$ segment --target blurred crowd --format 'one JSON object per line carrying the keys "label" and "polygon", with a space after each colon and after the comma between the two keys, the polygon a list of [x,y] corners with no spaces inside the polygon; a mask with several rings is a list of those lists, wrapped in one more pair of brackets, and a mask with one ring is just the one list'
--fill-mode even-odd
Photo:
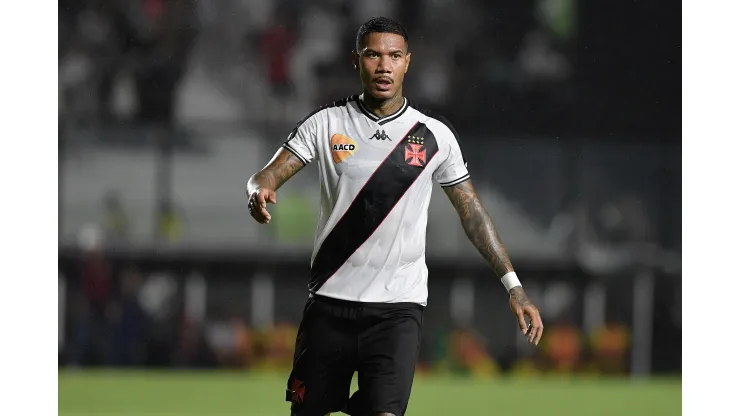
{"label": "blurred crowd", "polygon": [[93,120],[110,123],[116,114],[114,101],[120,88],[121,74],[129,74],[134,98],[135,119],[143,123],[159,123],[170,126],[173,121],[174,109],[178,87],[185,73],[198,28],[195,1],[142,0],[138,1],[98,0],[88,1],[63,0],[59,2],[59,41],[61,103],[66,111],[64,115],[85,122]]}
{"label": "blurred crowd", "polygon": [[[243,312],[246,301],[225,305],[227,313],[219,318],[198,316],[183,305],[183,289],[170,277],[163,273],[145,275],[134,263],[117,268],[107,259],[96,235],[90,233],[87,237],[85,250],[74,270],[76,277],[68,280],[71,307],[66,317],[69,324],[60,352],[60,365],[77,366],[195,368],[230,368],[257,371],[290,371],[298,322],[283,321],[259,326],[250,325]],[[550,374],[565,374],[626,375],[629,370],[629,356],[632,346],[630,325],[616,315],[602,324],[589,329],[575,323],[567,306],[549,319],[548,327],[539,349],[522,348],[515,354],[497,354],[492,352],[500,348],[501,341],[485,339],[473,326],[461,324],[438,328],[425,335],[418,365],[420,373],[446,373],[470,375],[479,378],[492,378],[504,373],[526,376]],[[293,299],[299,309],[301,299]]]}
{"label": "blurred crowd", "polygon": [[460,124],[491,112],[486,97],[497,96],[496,105],[509,112],[507,119],[519,113],[531,114],[531,104],[564,106],[573,93],[567,82],[572,72],[571,58],[575,31],[575,0],[509,0],[501,2],[476,1],[426,0],[357,2],[346,0],[327,0],[304,2],[293,0],[246,0],[225,2],[214,0],[63,0],[59,2],[59,56],[60,112],[69,123],[109,122],[120,118],[170,126],[176,121],[177,107],[195,106],[193,118],[208,119],[208,109],[198,110],[199,93],[183,93],[183,86],[189,78],[207,80],[205,94],[220,94],[230,111],[249,120],[294,122],[314,107],[356,92],[359,83],[351,68],[350,55],[358,25],[372,17],[382,15],[399,19],[410,32],[413,75],[407,79],[406,94],[422,104],[442,111]]}

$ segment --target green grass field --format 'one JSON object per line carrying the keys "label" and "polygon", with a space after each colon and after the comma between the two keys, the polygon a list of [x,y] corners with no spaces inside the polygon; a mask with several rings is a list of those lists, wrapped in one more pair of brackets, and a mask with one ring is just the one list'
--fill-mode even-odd
{"label": "green grass field", "polygon": [[[177,372],[59,371],[58,403],[60,416],[102,415],[107,416],[146,416],[173,415],[184,416],[271,415],[288,416],[289,404],[284,401],[284,375],[258,375],[246,373],[202,372]],[[566,380],[562,379],[528,380],[504,378],[491,382],[485,382],[462,378],[448,378],[421,376],[416,379],[407,415],[468,415],[627,416],[672,416],[681,414],[681,379],[659,379],[644,381],[590,379]]]}

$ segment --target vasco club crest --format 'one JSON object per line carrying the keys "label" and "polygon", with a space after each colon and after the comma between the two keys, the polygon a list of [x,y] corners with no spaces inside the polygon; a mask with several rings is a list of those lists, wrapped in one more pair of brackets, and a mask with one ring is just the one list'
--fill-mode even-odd
{"label": "vasco club crest", "polygon": [[424,142],[423,136],[408,136],[408,144],[406,144],[404,160],[410,165],[414,166],[423,167],[426,163],[426,150],[423,146]]}

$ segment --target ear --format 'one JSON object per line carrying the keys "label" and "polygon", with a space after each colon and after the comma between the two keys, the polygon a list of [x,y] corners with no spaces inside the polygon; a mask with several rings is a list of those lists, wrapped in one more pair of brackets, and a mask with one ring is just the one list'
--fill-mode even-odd
{"label": "ear", "polygon": [[359,56],[357,52],[353,50],[351,53],[352,57],[353,66],[355,70],[359,70]]}
{"label": "ear", "polygon": [[404,73],[407,73],[410,63],[411,58],[411,54],[409,51],[406,55],[406,61]]}

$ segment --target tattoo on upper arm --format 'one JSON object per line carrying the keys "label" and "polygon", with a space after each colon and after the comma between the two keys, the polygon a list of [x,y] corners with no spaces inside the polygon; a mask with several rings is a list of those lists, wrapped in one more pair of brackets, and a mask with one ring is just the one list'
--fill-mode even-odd
{"label": "tattoo on upper arm", "polygon": [[514,270],[508,255],[491,219],[479,199],[469,179],[459,184],[443,188],[459,215],[464,231],[472,243],[493,269],[496,274],[500,277]]}

